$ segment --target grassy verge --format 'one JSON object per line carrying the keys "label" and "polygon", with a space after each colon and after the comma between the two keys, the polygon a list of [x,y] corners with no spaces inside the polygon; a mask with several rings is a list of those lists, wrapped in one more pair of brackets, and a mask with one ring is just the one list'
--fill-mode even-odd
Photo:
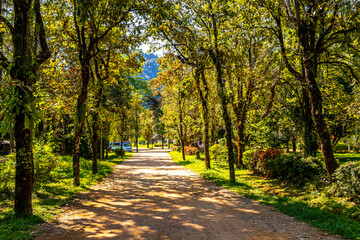
{"label": "grassy verge", "polygon": [[94,175],[92,174],[91,169],[92,161],[81,159],[80,173],[81,179],[81,184],[78,188],[73,185],[72,170],[72,158],[69,156],[60,157],[57,166],[51,173],[51,179],[45,182],[34,184],[33,202],[34,216],[19,218],[14,217],[13,204],[13,192],[6,195],[1,195],[0,202],[0,239],[5,240],[19,239],[20,240],[33,238],[32,233],[35,230],[36,224],[51,220],[55,214],[59,212],[61,206],[75,199],[77,193],[88,190],[91,185],[95,185],[106,176],[110,174],[113,170],[115,165],[119,164],[124,160],[131,157],[132,153],[126,153],[123,159],[121,159],[113,153],[110,153],[108,160],[99,161],[98,166],[98,173]]}
{"label": "grassy verge", "polygon": [[202,160],[197,160],[195,156],[186,156],[186,161],[182,161],[180,152],[171,151],[170,154],[175,162],[188,168],[200,174],[206,179],[214,181],[219,186],[229,189],[247,197],[258,201],[265,204],[274,206],[280,211],[312,225],[331,234],[339,235],[348,239],[360,240],[360,209],[358,205],[343,198],[337,198],[326,195],[325,190],[321,191],[314,186],[309,185],[306,189],[300,189],[285,187],[275,180],[271,180],[255,176],[246,170],[236,170],[236,183],[229,183],[228,178],[228,169],[226,165],[219,163],[212,162],[212,169],[207,171]]}

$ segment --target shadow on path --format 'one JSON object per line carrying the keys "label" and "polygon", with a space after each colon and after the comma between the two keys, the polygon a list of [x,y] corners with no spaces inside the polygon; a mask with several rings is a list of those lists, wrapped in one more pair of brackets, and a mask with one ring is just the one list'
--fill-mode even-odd
{"label": "shadow on path", "polygon": [[141,152],[134,154],[132,158],[117,166],[112,174],[89,192],[79,194],[79,200],[64,208],[63,213],[58,216],[57,222],[44,224],[38,228],[42,233],[36,240],[53,239],[173,239],[279,239],[338,239],[329,236],[303,223],[299,222],[288,216],[277,212],[273,207],[265,206],[218,187],[212,183],[204,180],[198,175],[173,162],[167,152],[162,150],[142,150]]}

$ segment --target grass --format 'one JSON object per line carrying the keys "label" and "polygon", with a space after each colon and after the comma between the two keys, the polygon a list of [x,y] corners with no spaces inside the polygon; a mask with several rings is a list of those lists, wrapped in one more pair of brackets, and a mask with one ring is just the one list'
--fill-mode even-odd
{"label": "grass", "polygon": [[340,164],[343,164],[350,161],[360,161],[360,153],[335,153],[334,156],[338,159]]}
{"label": "grass", "polygon": [[[339,235],[345,238],[359,240],[360,238],[360,206],[343,198],[335,198],[326,194],[326,188],[320,189],[317,187],[310,185],[302,189],[287,187],[282,185],[276,180],[271,180],[255,176],[246,170],[236,170],[236,183],[229,183],[228,167],[224,163],[212,162],[212,170],[206,170],[203,160],[197,160],[195,156],[186,156],[186,160],[183,161],[180,152],[171,151],[170,154],[175,162],[188,168],[200,174],[206,179],[214,181],[218,185],[265,204],[274,206],[280,211],[296,218],[331,234]],[[349,161],[349,156],[344,156],[336,155],[340,162]]]}
{"label": "grass", "polygon": [[59,212],[61,206],[72,201],[76,198],[76,193],[83,191],[88,190],[90,186],[96,184],[106,176],[110,174],[113,170],[115,165],[119,164],[126,159],[131,157],[132,153],[126,153],[123,159],[121,159],[113,153],[110,152],[109,159],[98,162],[98,173],[93,175],[91,171],[91,166],[92,162],[81,158],[80,174],[81,180],[81,184],[78,188],[73,185],[72,170],[72,158],[68,156],[61,157],[56,168],[51,173],[51,179],[44,182],[35,184],[33,194],[33,216],[18,218],[14,216],[13,205],[13,193],[2,194],[0,198],[0,239],[5,240],[20,239],[18,240],[32,239],[34,234],[33,232],[36,228],[36,224],[45,222],[51,220],[55,214]]}

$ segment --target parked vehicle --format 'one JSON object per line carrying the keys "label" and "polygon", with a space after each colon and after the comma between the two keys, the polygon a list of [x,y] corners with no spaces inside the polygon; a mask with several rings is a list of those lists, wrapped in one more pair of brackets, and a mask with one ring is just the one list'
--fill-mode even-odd
{"label": "parked vehicle", "polygon": [[[121,147],[121,143],[120,141],[116,141],[114,142],[110,142],[109,146],[109,150],[112,151],[114,151],[116,149],[120,149]],[[128,141],[123,141],[123,147],[124,151],[128,152],[132,152],[132,147],[130,142]]]}

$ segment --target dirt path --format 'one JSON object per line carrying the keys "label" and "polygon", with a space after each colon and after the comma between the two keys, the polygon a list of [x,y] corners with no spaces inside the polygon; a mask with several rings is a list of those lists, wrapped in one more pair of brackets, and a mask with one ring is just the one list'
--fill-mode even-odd
{"label": "dirt path", "polygon": [[83,239],[213,239],[239,239],[243,240],[252,239],[340,239],[330,236],[277,211],[273,207],[265,206],[218,187],[185,168],[173,163],[167,152],[145,151],[135,154],[132,158],[117,166],[112,175],[88,192],[79,195],[79,200],[64,208],[63,213],[58,216],[56,222],[43,224],[38,228],[44,233],[37,240],[49,239],[53,240],[62,239],[70,240]]}

